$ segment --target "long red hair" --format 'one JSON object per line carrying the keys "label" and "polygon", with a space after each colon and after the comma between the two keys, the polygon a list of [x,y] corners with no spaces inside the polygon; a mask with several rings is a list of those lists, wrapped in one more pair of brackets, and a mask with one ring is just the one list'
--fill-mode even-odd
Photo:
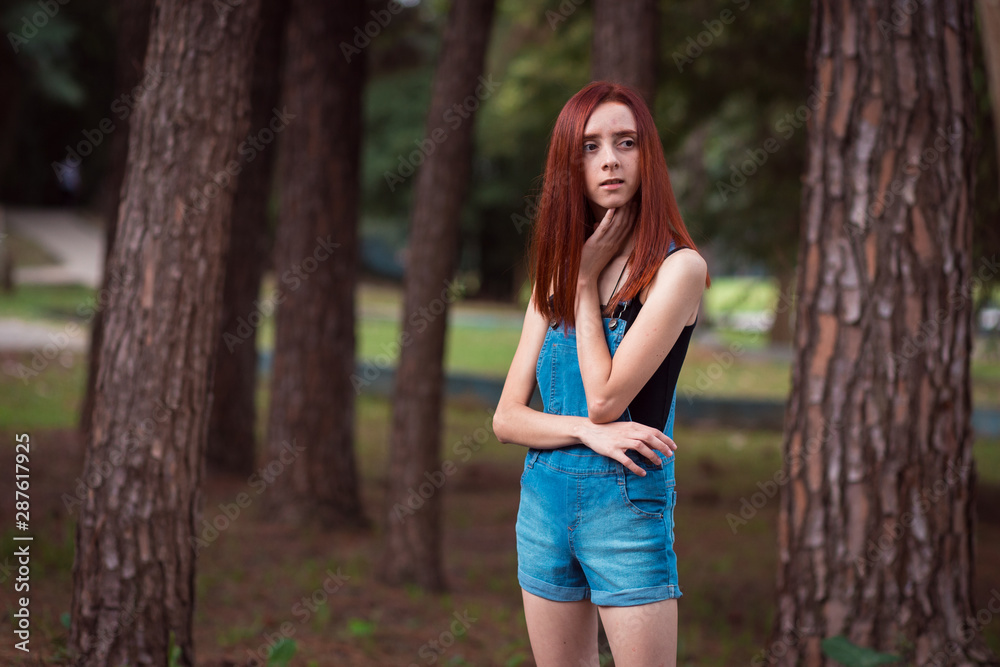
{"label": "long red hair", "polygon": [[[679,246],[696,247],[682,220],[671,185],[661,143],[651,114],[643,98],[631,87],[606,81],[597,81],[589,84],[572,97],[564,106],[555,124],[550,141],[532,242],[534,284],[532,298],[537,309],[549,319],[574,327],[575,293],[583,245],[597,224],[587,200],[582,166],[584,129],[591,114],[603,102],[619,102],[629,107],[635,119],[638,137],[640,186],[633,198],[639,206],[635,230],[635,248],[629,260],[629,277],[609,300],[609,309],[616,303],[633,298],[652,280],[666,255],[672,240]],[[554,291],[550,302],[549,287]]]}

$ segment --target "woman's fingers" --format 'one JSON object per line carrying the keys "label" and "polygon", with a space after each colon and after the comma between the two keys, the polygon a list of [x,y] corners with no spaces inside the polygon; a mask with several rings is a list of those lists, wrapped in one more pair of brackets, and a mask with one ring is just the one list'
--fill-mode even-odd
{"label": "woman's fingers", "polygon": [[646,476],[646,472],[628,457],[624,450],[619,450],[619,456],[617,459],[623,466],[632,472],[640,476]]}
{"label": "woman's fingers", "polygon": [[662,443],[667,449],[663,451],[669,455],[674,451],[676,451],[677,447],[676,443],[672,439],[661,432],[657,431],[656,434],[658,441]]}
{"label": "woman's fingers", "polygon": [[655,465],[662,465],[662,461],[656,451],[640,441],[636,447],[634,448],[636,452],[644,456],[648,459]]}
{"label": "woman's fingers", "polygon": [[669,456],[670,456],[677,447],[675,442],[665,434],[658,430],[651,427],[633,422],[632,424],[635,429],[633,437],[658,450]]}

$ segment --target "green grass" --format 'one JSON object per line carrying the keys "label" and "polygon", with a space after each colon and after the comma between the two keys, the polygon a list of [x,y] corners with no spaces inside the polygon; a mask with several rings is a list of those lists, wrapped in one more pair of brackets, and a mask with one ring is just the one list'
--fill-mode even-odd
{"label": "green grass", "polygon": [[710,314],[764,311],[773,308],[778,294],[777,283],[771,280],[754,277],[720,277],[713,278],[711,287],[705,291],[704,304]]}
{"label": "green grass", "polygon": [[[688,354],[678,384],[680,395],[744,397],[784,400],[790,389],[790,363],[775,355],[755,353],[767,349],[767,335],[716,330],[714,335],[725,345],[739,344],[736,354],[699,346],[696,339]],[[504,378],[517,345],[522,318],[522,310],[515,306],[458,301],[451,309],[449,330],[446,342],[445,364],[446,372],[476,374],[496,378]],[[386,361],[394,365],[399,356],[401,291],[391,287],[363,285],[359,290],[357,332],[358,357],[384,366]],[[94,305],[94,291],[83,287],[57,287],[23,286],[9,296],[0,296],[0,317],[15,317],[61,323],[71,320],[86,324],[88,309]],[[765,307],[767,300],[775,297],[774,285],[758,279],[718,278],[705,296],[709,312]],[[975,405],[980,406],[1000,406],[1000,355],[984,344],[971,368]],[[261,349],[273,348],[274,341],[274,319],[267,316],[258,330],[258,344]],[[64,392],[62,376],[53,376],[49,382],[31,383],[25,388],[44,394]],[[17,409],[20,399],[8,393],[4,408]],[[268,281],[263,289],[266,295],[273,289]],[[53,361],[47,366],[54,369],[58,364]]]}
{"label": "green grass", "polygon": [[0,378],[0,431],[27,431],[38,428],[70,428],[76,426],[87,370],[84,355],[65,352],[48,363],[37,375],[28,377],[26,382],[18,378],[16,374],[30,371],[34,357],[29,353],[0,356],[3,374]]}
{"label": "green grass", "polygon": [[95,304],[96,290],[82,286],[19,285],[10,293],[0,293],[0,317],[14,317],[29,320],[63,321],[68,320],[82,321],[87,318]]}
{"label": "green grass", "polygon": [[[445,367],[447,371],[486,375],[501,378],[505,376],[517,345],[520,334],[520,327],[487,328],[457,324],[451,327],[446,340]],[[358,356],[363,359],[376,361],[382,367],[389,358],[394,364],[399,355],[400,327],[398,321],[368,318],[360,321],[358,329]]]}

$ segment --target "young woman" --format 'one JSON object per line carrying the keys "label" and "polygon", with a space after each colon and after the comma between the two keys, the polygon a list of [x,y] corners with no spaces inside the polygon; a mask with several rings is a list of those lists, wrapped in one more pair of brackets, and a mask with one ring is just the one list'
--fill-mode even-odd
{"label": "young woman", "polygon": [[[522,333],[494,418],[494,431],[500,441],[527,446],[517,526],[518,574],[533,653],[539,667],[598,665],[597,626],[600,613],[617,666],[675,665],[679,587],[673,546],[674,464],[673,420],[677,377],[697,316],[701,295],[708,282],[707,267],[686,230],[673,195],[660,141],[647,105],[631,87],[595,81],[571,98],[560,113],[552,134],[534,234],[534,286]],[[544,413],[527,407],[537,381],[544,404]]]}

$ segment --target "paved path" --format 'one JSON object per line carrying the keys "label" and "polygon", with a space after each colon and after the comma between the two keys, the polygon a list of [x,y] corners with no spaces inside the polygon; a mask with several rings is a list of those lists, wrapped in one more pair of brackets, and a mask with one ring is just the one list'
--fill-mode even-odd
{"label": "paved path", "polygon": [[55,265],[18,268],[15,264],[14,281],[18,284],[80,284],[92,287],[99,287],[103,269],[104,247],[104,231],[70,209],[43,209],[7,208],[6,213],[8,232],[29,239],[55,258],[59,262]]}
{"label": "paved path", "polygon": [[89,349],[89,335],[83,327],[79,326],[72,330],[71,336],[66,325],[46,324],[33,321],[27,321],[16,318],[0,318],[0,351],[22,352],[43,351],[50,343],[60,350],[84,351]]}
{"label": "paved path", "polygon": [[[50,265],[14,268],[14,284],[80,284],[96,288],[100,285],[104,254],[104,231],[71,209],[6,208],[4,212],[6,219],[6,234],[15,234],[36,244],[58,262]],[[66,325],[0,317],[0,349],[7,351],[24,351],[41,350],[51,342],[59,349],[86,350],[88,343],[87,333],[78,331],[72,337],[66,334]]]}

